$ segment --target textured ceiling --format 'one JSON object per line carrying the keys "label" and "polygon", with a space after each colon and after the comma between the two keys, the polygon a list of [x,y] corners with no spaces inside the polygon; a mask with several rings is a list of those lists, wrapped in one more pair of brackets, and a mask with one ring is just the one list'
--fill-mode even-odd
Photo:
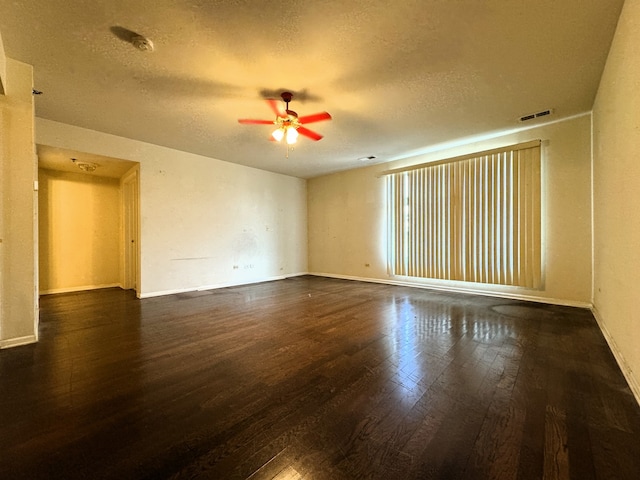
{"label": "textured ceiling", "polygon": [[[45,93],[36,98],[36,116],[242,164],[305,178],[364,165],[359,157],[376,156],[375,162],[391,161],[432,146],[461,138],[518,127],[518,117],[552,107],[556,119],[591,109],[623,0],[408,0],[393,3],[388,0],[291,0],[283,3],[248,0],[128,0],[124,1],[44,0],[14,1],[0,0],[0,27],[7,56],[34,66],[35,87]],[[237,124],[237,118],[271,118],[273,114],[263,100],[287,89],[296,94],[290,107],[302,116],[320,111],[330,111],[334,120],[308,126],[326,137],[317,143],[302,138],[287,159],[285,146],[268,141],[270,126]],[[129,30],[150,38],[156,47],[153,53],[137,50],[126,39]]]}

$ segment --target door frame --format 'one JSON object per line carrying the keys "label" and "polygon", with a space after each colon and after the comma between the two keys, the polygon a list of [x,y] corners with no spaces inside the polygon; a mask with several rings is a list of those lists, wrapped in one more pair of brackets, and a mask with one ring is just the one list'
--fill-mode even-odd
{"label": "door frame", "polygon": [[140,283],[140,242],[139,187],[139,165],[136,165],[123,176],[120,181],[121,191],[122,207],[121,278],[121,284],[123,289],[133,289],[139,298],[141,292]]}

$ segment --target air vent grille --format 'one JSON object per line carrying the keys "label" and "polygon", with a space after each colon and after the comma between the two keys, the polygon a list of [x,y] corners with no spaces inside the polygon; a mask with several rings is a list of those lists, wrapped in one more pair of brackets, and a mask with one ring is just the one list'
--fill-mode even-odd
{"label": "air vent grille", "polygon": [[525,115],[519,118],[519,121],[522,122],[530,121],[531,120],[542,117],[547,116],[553,113],[553,109],[548,109],[539,112]]}

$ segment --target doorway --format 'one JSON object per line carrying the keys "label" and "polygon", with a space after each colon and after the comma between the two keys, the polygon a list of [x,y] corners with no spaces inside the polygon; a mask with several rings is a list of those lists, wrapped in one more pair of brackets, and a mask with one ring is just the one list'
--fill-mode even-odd
{"label": "doorway", "polygon": [[40,294],[50,294],[113,287],[135,290],[138,295],[140,291],[139,192],[139,164],[136,162],[42,145],[38,145],[39,187],[38,197],[39,211],[39,246]]}

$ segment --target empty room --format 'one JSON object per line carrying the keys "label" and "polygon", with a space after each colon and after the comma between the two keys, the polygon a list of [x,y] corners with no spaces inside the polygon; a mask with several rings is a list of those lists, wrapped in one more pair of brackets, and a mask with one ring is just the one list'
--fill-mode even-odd
{"label": "empty room", "polygon": [[0,478],[15,479],[614,479],[640,479],[640,214],[640,56],[640,0],[419,1],[415,2],[308,0],[290,2],[173,0],[155,1],[0,0]]}

